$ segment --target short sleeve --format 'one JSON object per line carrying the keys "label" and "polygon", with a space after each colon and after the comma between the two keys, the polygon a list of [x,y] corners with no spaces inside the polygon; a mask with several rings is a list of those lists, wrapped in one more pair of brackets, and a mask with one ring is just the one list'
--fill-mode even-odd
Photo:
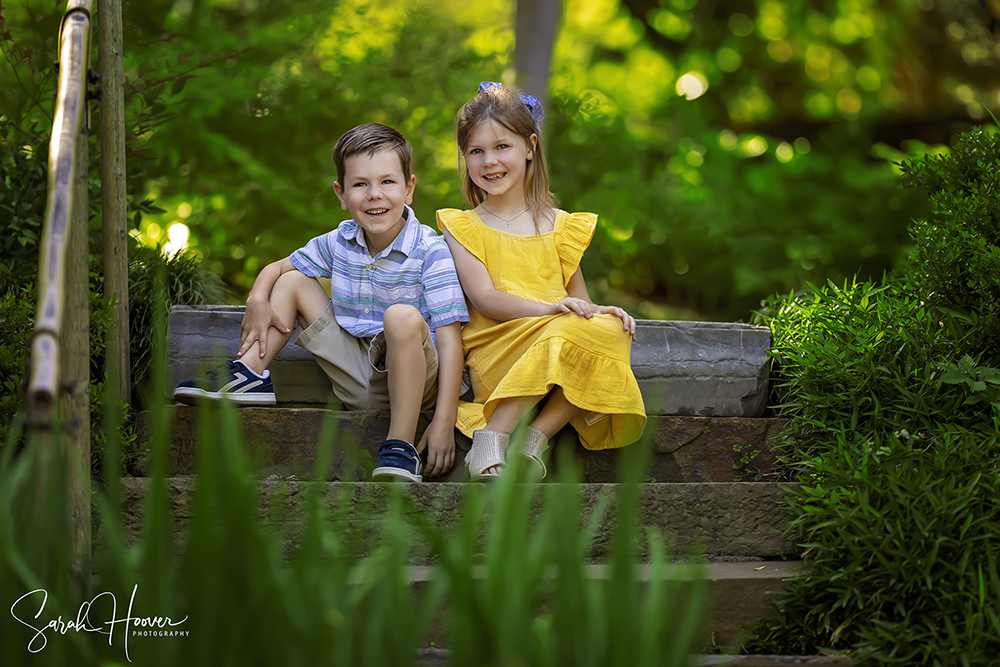
{"label": "short sleeve", "polygon": [[560,226],[557,222],[558,248],[564,283],[566,285],[577,269],[584,253],[590,243],[596,228],[597,214],[582,212],[565,214]]}
{"label": "short sleeve", "polygon": [[339,231],[336,229],[310,240],[305,247],[298,249],[290,255],[289,259],[294,267],[306,276],[317,278],[330,278],[334,259],[333,255]]}
{"label": "short sleeve", "polygon": [[440,209],[436,214],[438,225],[442,232],[446,229],[459,243],[484,264],[486,264],[486,256],[480,227],[472,218],[467,211],[462,211],[455,209]]}
{"label": "short sleeve", "polygon": [[455,269],[453,257],[444,239],[437,237],[429,242],[422,264],[421,279],[425,301],[430,318],[430,327],[434,329],[456,322],[468,322],[469,318],[464,295]]}

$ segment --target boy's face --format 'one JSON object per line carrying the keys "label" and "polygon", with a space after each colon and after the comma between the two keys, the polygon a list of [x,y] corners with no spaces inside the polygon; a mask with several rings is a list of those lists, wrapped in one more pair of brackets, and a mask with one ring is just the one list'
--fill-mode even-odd
{"label": "boy's face", "polygon": [[343,186],[336,182],[333,187],[343,207],[364,230],[369,252],[374,255],[390,245],[404,225],[403,217],[404,205],[411,204],[417,176],[411,174],[409,180],[405,179],[400,158],[394,150],[378,150],[369,157],[365,152],[346,158],[344,165]]}

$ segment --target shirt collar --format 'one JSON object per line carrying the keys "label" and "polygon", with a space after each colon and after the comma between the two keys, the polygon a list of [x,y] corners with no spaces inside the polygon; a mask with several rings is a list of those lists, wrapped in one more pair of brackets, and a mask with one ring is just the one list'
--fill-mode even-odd
{"label": "shirt collar", "polygon": [[[405,219],[404,225],[391,245],[381,252],[383,256],[394,250],[399,251],[408,257],[417,248],[420,239],[419,230],[419,222],[414,212],[408,205],[404,205],[404,211],[403,215]],[[352,219],[345,222],[348,223],[343,235],[346,240],[355,242],[367,251],[367,247],[363,236],[361,226]]]}

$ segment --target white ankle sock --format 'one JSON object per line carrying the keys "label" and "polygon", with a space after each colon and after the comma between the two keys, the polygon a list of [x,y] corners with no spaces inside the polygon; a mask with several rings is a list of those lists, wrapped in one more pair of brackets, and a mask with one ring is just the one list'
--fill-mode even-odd
{"label": "white ankle sock", "polygon": [[259,374],[249,367],[245,362],[240,359],[237,359],[236,362],[244,366],[250,374],[251,374],[255,377],[262,379],[265,379],[269,377],[269,369],[264,370],[263,374]]}

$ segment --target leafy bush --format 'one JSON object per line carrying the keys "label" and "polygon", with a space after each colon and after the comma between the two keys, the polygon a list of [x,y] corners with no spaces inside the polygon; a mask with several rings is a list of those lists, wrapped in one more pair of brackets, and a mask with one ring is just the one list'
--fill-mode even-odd
{"label": "leafy bush", "polygon": [[0,229],[0,284],[22,284],[35,278],[34,268],[37,264],[38,244],[42,231],[42,224],[47,188],[47,172],[48,144],[37,130],[28,139],[16,136],[18,131],[10,121],[0,117],[0,218],[3,222]]}
{"label": "leafy bush", "polygon": [[756,320],[767,323],[772,329],[772,357],[776,363],[774,384],[775,410],[795,418],[785,438],[793,442],[795,457],[818,455],[833,446],[838,432],[886,435],[904,427],[914,432],[948,424],[970,428],[992,429],[992,419],[977,403],[987,388],[960,382],[959,355],[966,336],[964,322],[942,307],[927,305],[895,283],[854,282],[806,290],[767,302]]}
{"label": "leafy bush", "polygon": [[829,647],[851,651],[861,664],[910,665],[994,665],[1000,650],[1000,574],[998,570],[1000,467],[1000,344],[997,340],[1000,254],[1000,208],[996,197],[1000,167],[1000,137],[977,130],[964,134],[949,155],[913,161],[903,166],[905,184],[927,191],[934,213],[911,228],[915,250],[905,264],[880,285],[858,281],[808,290],[766,302],[757,318],[773,327],[777,409],[793,419],[780,456],[800,484],[792,492],[790,533],[801,540],[810,568],[790,582],[780,610],[759,625],[745,650],[802,653]]}
{"label": "leafy bush", "polygon": [[[165,258],[152,248],[136,248],[129,266],[129,301],[130,353],[132,380],[136,399],[143,404],[143,388],[148,379],[153,352],[151,345],[155,317],[160,316],[166,319],[172,305],[195,305],[226,302],[226,287],[221,278],[206,267],[197,255],[181,252]],[[157,293],[156,286],[160,280],[164,286],[162,295]],[[161,304],[159,314],[154,304]]]}
{"label": "leafy bush", "polygon": [[903,165],[904,184],[927,192],[933,208],[933,216],[926,220],[917,220],[911,232],[915,250],[901,269],[913,294],[928,304],[952,311],[966,322],[970,335],[963,348],[991,364],[1000,364],[1000,268],[1000,174],[996,168],[1000,163],[1000,134],[976,129],[964,135],[951,152],[943,156],[926,156]]}
{"label": "leafy bush", "polygon": [[[33,282],[21,287],[9,287],[0,297],[0,411],[0,433],[17,432],[13,427],[23,411],[28,379],[28,363],[36,306],[36,296]],[[107,396],[103,379],[102,361],[104,356],[107,330],[113,325],[112,313],[101,297],[92,293],[90,299],[90,341],[91,363],[90,402],[92,469],[98,473],[105,448],[104,432],[101,428]],[[121,439],[122,465],[129,465],[142,449],[125,401],[119,401],[118,412],[126,418],[117,435]]]}
{"label": "leafy bush", "polygon": [[781,608],[755,629],[757,635],[744,649],[767,652],[779,649],[798,654],[814,654],[821,648],[852,649],[859,664],[900,665],[994,665],[1000,650],[1000,431],[999,421],[991,434],[940,430],[915,435],[904,430],[885,436],[840,433],[823,456],[802,461],[800,483],[791,501],[791,529],[801,537],[809,564],[808,573],[790,580]]}

